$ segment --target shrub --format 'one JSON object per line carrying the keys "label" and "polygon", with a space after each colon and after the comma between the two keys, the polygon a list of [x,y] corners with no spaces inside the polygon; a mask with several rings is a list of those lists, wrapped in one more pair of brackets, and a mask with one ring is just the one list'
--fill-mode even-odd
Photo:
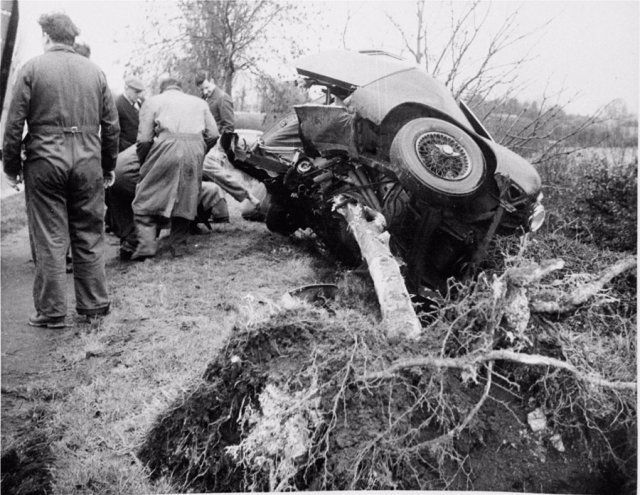
{"label": "shrub", "polygon": [[637,156],[634,152],[632,160],[626,158],[618,160],[611,155],[598,155],[595,149],[583,155],[574,155],[558,157],[541,165],[539,169],[543,184],[547,214],[547,221],[543,229],[547,233],[557,232],[584,242],[592,243],[599,247],[619,251],[636,251],[637,207]]}
{"label": "shrub", "polygon": [[637,162],[619,166],[610,166],[606,161],[602,160],[595,163],[585,177],[585,181],[578,190],[579,194],[572,213],[579,218],[578,224],[588,231],[598,246],[616,250],[635,251],[637,246],[636,232],[637,228]]}

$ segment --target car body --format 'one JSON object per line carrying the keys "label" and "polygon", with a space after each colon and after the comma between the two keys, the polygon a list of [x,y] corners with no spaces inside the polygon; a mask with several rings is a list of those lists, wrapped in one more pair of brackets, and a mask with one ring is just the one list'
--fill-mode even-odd
{"label": "car body", "polygon": [[238,148],[236,166],[264,182],[272,197],[271,209],[267,216],[267,225],[273,230],[287,234],[299,227],[311,227],[333,251],[352,262],[358,260],[358,251],[342,219],[333,211],[332,201],[339,193],[382,213],[386,220],[394,253],[405,261],[405,277],[411,290],[418,294],[422,288],[445,289],[447,277],[464,275],[481,260],[494,233],[513,234],[536,230],[544,220],[540,177],[529,162],[496,142],[464,103],[456,101],[446,87],[435,80],[422,69],[399,58],[380,51],[354,52],[335,50],[304,57],[295,66],[306,84],[323,87],[324,102],[294,106],[294,111],[267,130],[253,146]]}

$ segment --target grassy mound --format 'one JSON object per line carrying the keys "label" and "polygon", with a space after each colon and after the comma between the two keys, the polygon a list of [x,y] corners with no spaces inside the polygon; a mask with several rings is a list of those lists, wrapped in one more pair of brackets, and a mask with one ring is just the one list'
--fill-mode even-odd
{"label": "grassy mound", "polygon": [[[596,493],[613,486],[621,493],[631,487],[635,474],[635,394],[595,387],[564,371],[499,362],[470,368],[438,366],[400,366],[392,373],[379,373],[393,365],[432,355],[445,360],[478,355],[491,349],[508,349],[565,358],[589,372],[599,373],[613,380],[635,379],[635,328],[628,317],[614,332],[610,327],[611,300],[589,309],[592,326],[586,331],[584,316],[571,316],[567,325],[535,317],[525,335],[513,335],[505,330],[491,277],[482,276],[474,283],[457,287],[455,299],[446,298],[424,318],[426,329],[420,341],[388,344],[371,308],[375,299],[369,286],[348,276],[341,285],[337,300],[324,309],[301,305],[275,312],[268,320],[235,330],[223,352],[210,364],[200,383],[182,397],[155,422],[138,454],[154,476],[167,478],[181,491],[241,491],[380,489],[468,489]],[[535,409],[543,410],[549,423],[543,431],[533,432],[527,424],[527,414]]]}

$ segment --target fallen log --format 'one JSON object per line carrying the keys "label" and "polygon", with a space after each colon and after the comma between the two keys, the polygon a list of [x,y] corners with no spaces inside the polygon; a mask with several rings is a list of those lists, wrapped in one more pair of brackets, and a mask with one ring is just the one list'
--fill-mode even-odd
{"label": "fallen log", "polygon": [[397,261],[391,253],[389,245],[389,234],[386,230],[386,222],[383,215],[370,208],[354,202],[340,194],[334,198],[334,210],[344,216],[366,262],[375,288],[388,338],[393,341],[401,339],[417,339],[420,335],[422,328],[414,309]]}
{"label": "fallen log", "polygon": [[494,290],[496,297],[504,300],[504,323],[518,335],[524,335],[530,319],[531,312],[528,291],[529,286],[540,281],[547,274],[564,267],[564,261],[560,259],[546,261],[541,266],[534,262],[521,266],[508,269],[503,276],[496,280],[494,284]]}
{"label": "fallen log", "polygon": [[496,279],[494,283],[494,290],[496,297],[504,300],[504,318],[506,326],[519,335],[523,335],[527,327],[532,313],[564,314],[573,311],[597,295],[612,279],[637,265],[636,257],[630,256],[605,269],[592,281],[583,285],[568,293],[555,289],[532,291],[531,288],[547,275],[564,267],[564,261],[560,259],[548,260],[539,265],[534,262],[507,270],[503,276]]}

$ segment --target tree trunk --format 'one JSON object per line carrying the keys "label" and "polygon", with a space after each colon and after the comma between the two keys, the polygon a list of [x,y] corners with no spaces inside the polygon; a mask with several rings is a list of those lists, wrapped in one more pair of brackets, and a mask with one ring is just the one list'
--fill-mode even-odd
{"label": "tree trunk", "polygon": [[232,97],[232,91],[233,79],[235,71],[236,70],[232,67],[226,67],[224,71],[224,90],[228,95]]}
{"label": "tree trunk", "polygon": [[422,328],[419,320],[415,312],[397,262],[391,253],[389,246],[389,233],[385,230],[386,224],[384,217],[379,213],[373,210],[351,202],[342,196],[337,196],[334,200],[334,209],[344,216],[360,248],[362,256],[366,260],[377,294],[388,339],[394,341],[404,338],[417,339],[420,335]]}

